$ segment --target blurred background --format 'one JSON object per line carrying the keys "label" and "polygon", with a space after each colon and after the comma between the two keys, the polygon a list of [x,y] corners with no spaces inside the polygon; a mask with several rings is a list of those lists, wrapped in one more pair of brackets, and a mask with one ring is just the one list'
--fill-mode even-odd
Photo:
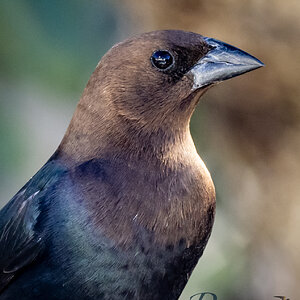
{"label": "blurred background", "polygon": [[300,44],[300,2],[296,0],[250,0],[246,1],[230,0],[130,0],[126,1],[84,0],[47,1],[21,0],[1,0],[0,5],[0,206],[4,205],[27,180],[36,172],[55,150],[62,137],[86,83],[102,55],[115,43],[134,34],[159,29],[182,29],[196,32],[228,42],[256,56],[265,63],[266,67],[226,82],[208,91],[193,117],[191,127],[196,146],[212,175],[217,191],[217,215],[212,235],[205,252],[180,299],[185,300],[196,293],[207,291],[215,293],[221,300],[273,299],[273,295],[282,295],[294,300],[299,299],[300,265]]}

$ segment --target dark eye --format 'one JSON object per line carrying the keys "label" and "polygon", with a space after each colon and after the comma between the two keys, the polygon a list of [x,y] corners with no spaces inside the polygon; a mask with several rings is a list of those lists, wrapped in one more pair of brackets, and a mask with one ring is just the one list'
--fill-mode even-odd
{"label": "dark eye", "polygon": [[159,50],[157,51],[156,51],[152,54],[151,59],[152,64],[157,68],[161,70],[165,70],[168,68],[173,65],[173,61],[174,61],[173,57],[168,51],[164,50]]}

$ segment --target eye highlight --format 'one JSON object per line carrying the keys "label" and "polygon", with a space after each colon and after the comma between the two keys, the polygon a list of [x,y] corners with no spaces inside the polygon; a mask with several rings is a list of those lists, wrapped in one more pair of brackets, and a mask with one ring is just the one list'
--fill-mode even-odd
{"label": "eye highlight", "polygon": [[171,67],[174,63],[174,59],[170,52],[166,50],[158,50],[153,53],[151,57],[151,61],[154,66],[160,70],[165,70]]}

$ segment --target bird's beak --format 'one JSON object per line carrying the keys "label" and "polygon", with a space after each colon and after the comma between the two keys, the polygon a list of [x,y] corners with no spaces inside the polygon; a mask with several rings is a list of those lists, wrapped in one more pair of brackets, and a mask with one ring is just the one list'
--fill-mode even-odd
{"label": "bird's beak", "polygon": [[208,38],[204,37],[205,42],[213,48],[196,63],[192,69],[190,69],[187,75],[192,76],[194,84],[193,85],[193,90],[201,88],[217,82],[223,81],[250,71],[265,66],[261,61],[249,54],[235,47],[212,38]]}

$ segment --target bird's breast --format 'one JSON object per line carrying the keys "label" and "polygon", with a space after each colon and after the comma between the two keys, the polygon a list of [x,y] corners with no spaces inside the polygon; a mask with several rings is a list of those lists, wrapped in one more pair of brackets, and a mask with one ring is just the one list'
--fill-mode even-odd
{"label": "bird's breast", "polygon": [[187,246],[200,244],[208,238],[213,222],[215,206],[215,190],[210,176],[203,162],[199,158],[189,165],[181,166],[177,169],[165,169],[150,165],[143,162],[135,163],[121,161],[101,160],[94,160],[81,165],[74,174],[81,183],[76,185],[80,190],[76,195],[81,195],[79,200],[87,211],[95,227],[108,238],[121,247],[130,247],[135,241],[141,241],[152,245],[156,243],[169,247],[183,242]]}
{"label": "bird's breast", "polygon": [[[177,299],[186,283],[188,276],[195,266],[204,249],[210,234],[214,218],[215,200],[214,188],[208,172],[203,164],[195,161],[196,168],[188,167],[177,170],[161,170],[155,166],[142,163],[135,165],[130,162],[106,160],[90,160],[73,170],[67,183],[61,189],[61,208],[55,210],[62,222],[58,232],[53,237],[55,253],[53,262],[59,271],[65,266],[66,287],[95,291],[91,283],[95,282],[101,287],[100,291],[110,299],[119,299],[117,293],[115,298],[112,291],[121,289],[134,299]],[[83,275],[80,270],[87,270]],[[64,251],[60,248],[64,243]]]}

